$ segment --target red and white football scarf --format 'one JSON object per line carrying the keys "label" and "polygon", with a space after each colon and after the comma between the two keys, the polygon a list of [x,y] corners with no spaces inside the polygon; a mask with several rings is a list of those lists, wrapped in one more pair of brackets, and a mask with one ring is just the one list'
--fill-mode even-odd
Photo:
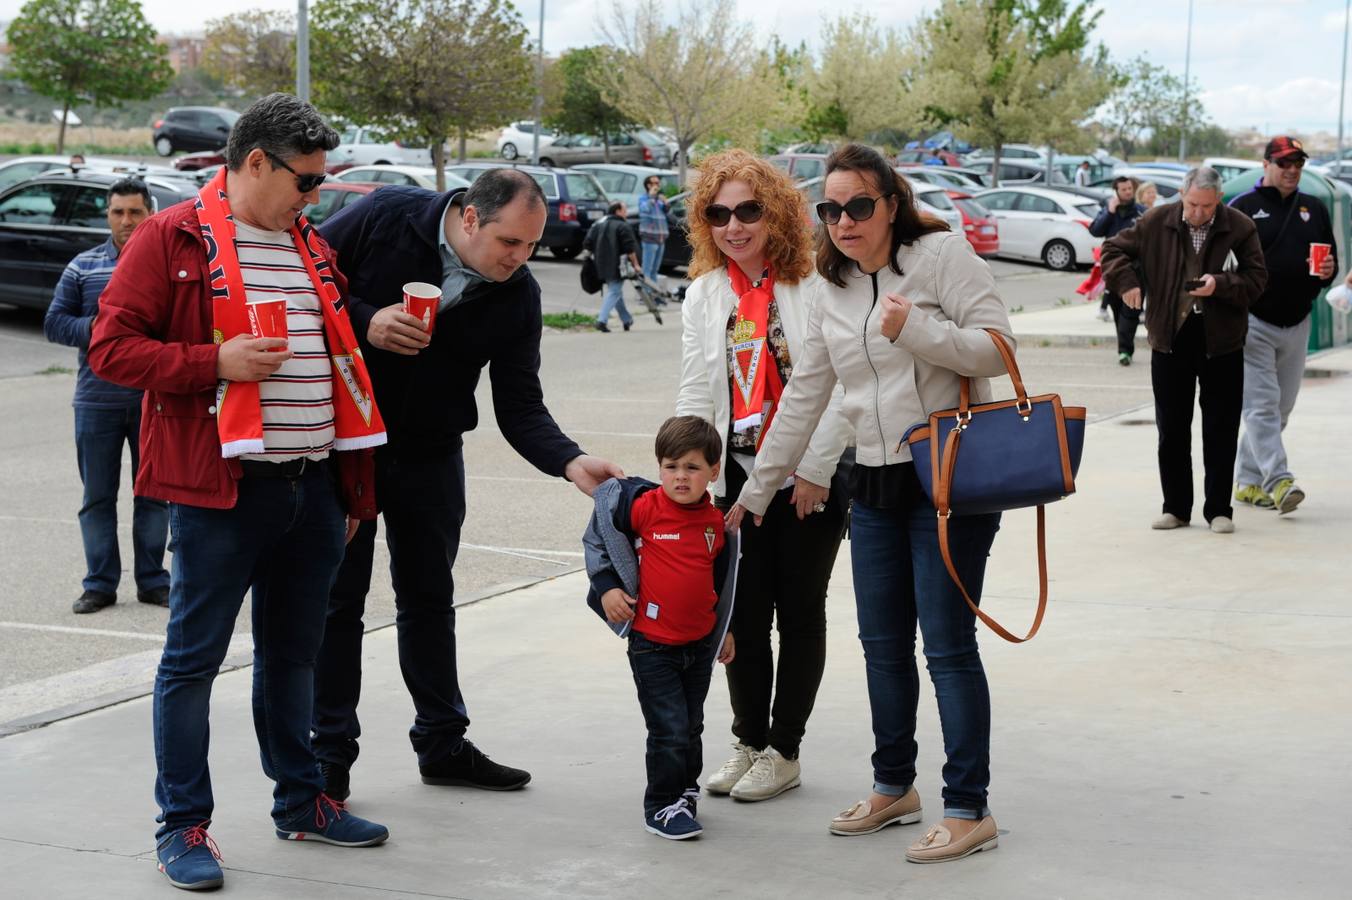
{"label": "red and white football scarf", "polygon": [[[385,428],[374,399],[370,377],[329,264],[320,251],[318,234],[302,215],[289,231],[319,297],[324,325],[326,344],[333,366],[332,400],[335,422],[334,449],[339,451],[373,447],[387,442]],[[236,230],[226,194],[226,171],[224,167],[199,193],[195,207],[206,249],[212,301],[213,339],[218,345],[240,334],[251,334],[246,307],[246,293],[235,244]],[[263,425],[258,382],[220,381],[217,392],[217,420],[223,458],[264,452]]]}
{"label": "red and white football scarf", "polygon": [[737,318],[734,325],[732,345],[733,357],[733,431],[739,433],[760,426],[757,449],[767,433],[783,391],[783,385],[773,351],[768,341],[769,305],[773,297],[773,276],[768,267],[760,280],[754,287],[738,264],[730,263],[727,267],[732,289],[739,299]]}

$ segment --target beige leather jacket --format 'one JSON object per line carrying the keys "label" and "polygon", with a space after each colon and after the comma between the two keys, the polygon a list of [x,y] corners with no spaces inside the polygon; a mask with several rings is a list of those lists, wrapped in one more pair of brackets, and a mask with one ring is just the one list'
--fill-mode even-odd
{"label": "beige leather jacket", "polygon": [[[988,378],[1005,374],[1003,363],[991,339],[982,329],[992,328],[1013,341],[1009,320],[987,264],[977,257],[962,233],[931,233],[898,250],[897,259],[904,275],[897,275],[889,266],[870,276],[853,267],[842,289],[823,281],[811,309],[804,349],[796,356],[793,375],[739,502],[752,513],[763,514],[777,487],[803,457],[839,383],[844,389],[844,413],[854,431],[858,465],[879,466],[910,461],[910,448],[901,440],[909,426],[925,421],[929,413],[958,405],[960,374],[973,377],[973,401],[991,399]],[[886,293],[901,294],[913,304],[896,342],[882,336],[879,298]]]}
{"label": "beige leather jacket", "polygon": [[[731,403],[727,357],[727,323],[738,303],[724,268],[700,276],[689,286],[682,306],[683,326],[682,372],[676,415],[698,415],[712,422],[725,437],[731,420]],[[776,484],[777,490],[795,470],[809,482],[827,487],[852,434],[841,409],[844,391],[827,386],[825,402],[809,431],[797,465],[789,468]],[[775,297],[794,369],[792,380],[797,377],[797,364],[804,352],[811,309],[825,283],[814,272],[795,285],[775,283]],[[727,452],[725,445],[722,470],[713,490],[716,496],[725,496]]]}

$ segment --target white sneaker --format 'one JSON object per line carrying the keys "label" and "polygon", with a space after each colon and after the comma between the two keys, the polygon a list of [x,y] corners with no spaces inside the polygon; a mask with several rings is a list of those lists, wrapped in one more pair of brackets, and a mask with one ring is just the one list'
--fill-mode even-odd
{"label": "white sneaker", "polygon": [[799,761],[786,758],[771,746],[764,752],[753,751],[753,762],[749,771],[735,784],[730,793],[734,799],[745,801],[759,801],[772,798],[792,788],[799,786],[801,769]]}
{"label": "white sneaker", "polygon": [[1187,526],[1187,522],[1170,513],[1165,513],[1151,523],[1151,528],[1155,530],[1170,530]]}
{"label": "white sneaker", "polygon": [[1224,516],[1217,516],[1210,521],[1210,529],[1213,533],[1224,534],[1234,533],[1235,527],[1232,518]]}
{"label": "white sneaker", "polygon": [[719,771],[710,777],[705,784],[705,789],[712,794],[726,795],[736,786],[739,781],[752,767],[753,757],[758,751],[739,742],[734,742],[734,754],[722,767]]}

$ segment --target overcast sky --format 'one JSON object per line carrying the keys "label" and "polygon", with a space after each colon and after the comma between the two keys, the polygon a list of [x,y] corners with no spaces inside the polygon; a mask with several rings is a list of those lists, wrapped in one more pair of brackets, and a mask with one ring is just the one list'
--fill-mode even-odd
{"label": "overcast sky", "polygon": [[[1191,69],[1211,118],[1226,127],[1252,126],[1268,134],[1288,129],[1337,131],[1345,0],[1195,0]],[[1183,75],[1189,0],[1099,0],[1104,12],[1097,35],[1115,59],[1123,61],[1141,53]],[[822,25],[822,0],[737,0],[743,13],[763,35],[775,33],[791,45],[803,41],[814,47]],[[610,8],[610,0],[546,0],[545,47],[547,54],[598,42],[597,16]],[[203,5],[171,0],[141,0],[149,18],[161,31],[202,31]],[[846,2],[830,5],[832,12],[857,8],[869,10],[882,24],[906,28],[922,12],[934,8],[936,0],[893,0],[885,5]],[[295,9],[293,0],[213,0],[210,16],[257,8]],[[539,21],[540,0],[522,0],[517,4],[533,36]],[[0,0],[0,21],[14,17],[23,0]],[[1352,101],[1349,97],[1347,118],[1352,121]],[[763,10],[768,4],[776,11],[768,16]]]}

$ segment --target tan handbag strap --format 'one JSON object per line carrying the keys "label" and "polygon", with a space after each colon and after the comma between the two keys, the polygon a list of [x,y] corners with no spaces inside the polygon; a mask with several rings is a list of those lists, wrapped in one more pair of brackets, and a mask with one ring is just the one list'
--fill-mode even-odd
{"label": "tan handbag strap", "polygon": [[949,575],[959,589],[972,612],[993,631],[1009,642],[1020,643],[1031,639],[1038,632],[1044,616],[1048,594],[1047,570],[1045,544],[1045,505],[1037,506],[1037,536],[1039,587],[1038,607],[1031,628],[1023,638],[1017,637],[980,609],[970,596],[953,562],[949,548],[948,527],[950,515],[951,482],[962,432],[959,428],[954,428],[945,446],[935,493],[936,507],[938,511],[938,532],[940,551]]}
{"label": "tan handbag strap", "polygon": [[[1021,374],[1011,350],[1003,337],[993,329],[985,329],[1001,356],[1014,388],[1016,397],[1021,407],[1026,406],[1028,401],[1027,393],[1021,378]],[[960,377],[959,417],[966,420],[970,405],[971,391],[971,378],[965,375]]]}

